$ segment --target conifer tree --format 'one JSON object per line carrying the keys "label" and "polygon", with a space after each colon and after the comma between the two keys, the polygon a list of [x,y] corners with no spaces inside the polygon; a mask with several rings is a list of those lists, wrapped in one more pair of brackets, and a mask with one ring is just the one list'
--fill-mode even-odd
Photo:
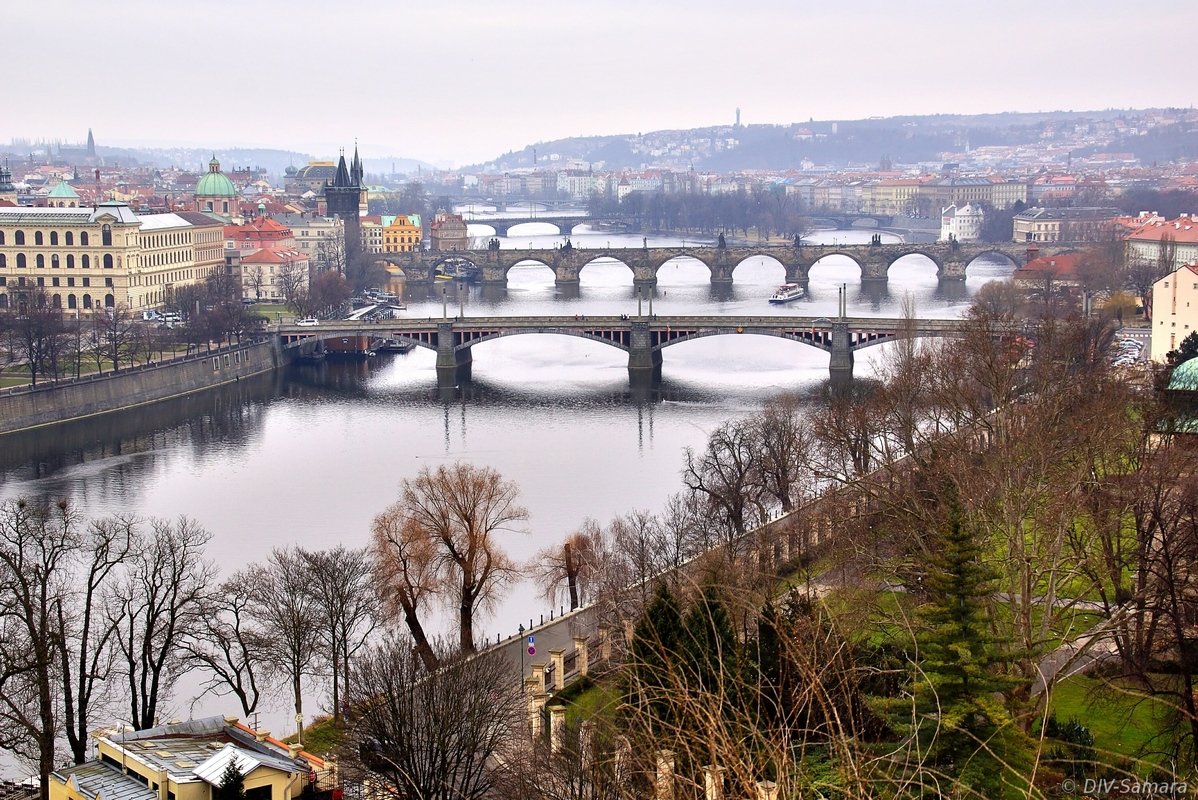
{"label": "conifer tree", "polygon": [[915,646],[911,662],[914,674],[907,703],[891,700],[885,704],[892,728],[908,737],[916,752],[918,766],[936,776],[991,796],[1025,767],[1029,750],[1025,736],[1005,709],[1000,693],[1012,685],[1002,669],[1012,659],[1008,648],[992,634],[985,602],[996,592],[998,574],[986,561],[981,535],[963,521],[957,504],[951,501],[947,523],[934,536],[933,554],[924,581],[927,601],[916,610]]}
{"label": "conifer tree", "polygon": [[243,780],[243,775],[238,766],[236,757],[232,757],[228,762],[220,778],[220,782],[213,793],[213,800],[244,800],[245,796]]}
{"label": "conifer tree", "polygon": [[628,701],[633,708],[649,717],[650,726],[656,731],[671,727],[675,721],[672,699],[675,687],[681,645],[682,617],[679,606],[665,581],[659,583],[655,595],[646,608],[634,631],[629,674]]}

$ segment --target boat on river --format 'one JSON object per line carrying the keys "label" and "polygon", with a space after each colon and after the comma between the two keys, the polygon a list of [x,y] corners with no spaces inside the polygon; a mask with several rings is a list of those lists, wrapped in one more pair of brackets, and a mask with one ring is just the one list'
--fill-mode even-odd
{"label": "boat on river", "polygon": [[776,289],[773,295],[769,298],[769,302],[775,304],[782,304],[806,297],[806,292],[804,288],[798,284],[788,283],[780,286]]}

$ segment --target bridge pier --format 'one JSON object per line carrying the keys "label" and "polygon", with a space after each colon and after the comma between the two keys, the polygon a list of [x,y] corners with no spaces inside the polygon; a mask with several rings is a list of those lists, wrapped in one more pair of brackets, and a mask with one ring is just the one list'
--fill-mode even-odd
{"label": "bridge pier", "polygon": [[941,281],[952,280],[965,280],[966,276],[966,262],[960,261],[947,261],[942,264],[938,277]]}
{"label": "bridge pier", "polygon": [[447,388],[470,382],[472,375],[472,352],[470,348],[456,350],[453,323],[443,322],[437,324],[437,347],[436,368],[439,388]]}
{"label": "bridge pier", "polygon": [[831,326],[831,355],[829,367],[830,375],[834,382],[851,379],[853,370],[853,355],[849,324],[845,321],[834,321]]}
{"label": "bridge pier", "polygon": [[652,386],[661,380],[662,355],[660,350],[653,350],[649,321],[632,321],[630,330],[628,368],[630,384],[635,388]]}

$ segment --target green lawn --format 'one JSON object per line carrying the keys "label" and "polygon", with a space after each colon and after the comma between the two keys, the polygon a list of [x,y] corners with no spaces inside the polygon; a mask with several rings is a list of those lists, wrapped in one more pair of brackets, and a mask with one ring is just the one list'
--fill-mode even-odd
{"label": "green lawn", "polygon": [[611,684],[610,680],[604,683],[594,683],[585,690],[566,700],[567,710],[567,722],[572,725],[581,721],[593,719],[597,717],[609,717],[614,714],[621,701],[619,693]]}
{"label": "green lawn", "polygon": [[[327,753],[334,751],[341,742],[343,735],[343,730],[333,725],[332,717],[324,717],[316,720],[304,729],[302,742],[305,750],[316,755],[322,756]],[[293,743],[296,739],[296,735],[286,737],[285,741]]]}
{"label": "green lawn", "polygon": [[1051,707],[1058,721],[1062,723],[1074,718],[1090,729],[1095,741],[1095,748],[1100,753],[1114,753],[1129,759],[1139,759],[1163,743],[1151,741],[1161,729],[1163,716],[1168,712],[1166,706],[1156,701],[1142,699],[1129,688],[1124,690],[1091,677],[1079,675],[1071,677],[1057,684],[1052,692]]}

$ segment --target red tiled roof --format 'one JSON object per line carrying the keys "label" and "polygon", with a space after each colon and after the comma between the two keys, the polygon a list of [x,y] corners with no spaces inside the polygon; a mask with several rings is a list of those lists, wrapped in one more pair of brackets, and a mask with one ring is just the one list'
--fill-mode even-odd
{"label": "red tiled roof", "polygon": [[1080,253],[1067,253],[1058,255],[1037,257],[1015,271],[1014,275],[1015,279],[1033,279],[1042,278],[1050,275],[1056,278],[1075,278],[1077,268],[1084,255]]}
{"label": "red tiled roof", "polygon": [[1124,236],[1124,240],[1151,241],[1159,242],[1167,236],[1176,242],[1191,243],[1198,243],[1198,220],[1188,216],[1182,216],[1177,219],[1160,222],[1150,222],[1139,227]]}

